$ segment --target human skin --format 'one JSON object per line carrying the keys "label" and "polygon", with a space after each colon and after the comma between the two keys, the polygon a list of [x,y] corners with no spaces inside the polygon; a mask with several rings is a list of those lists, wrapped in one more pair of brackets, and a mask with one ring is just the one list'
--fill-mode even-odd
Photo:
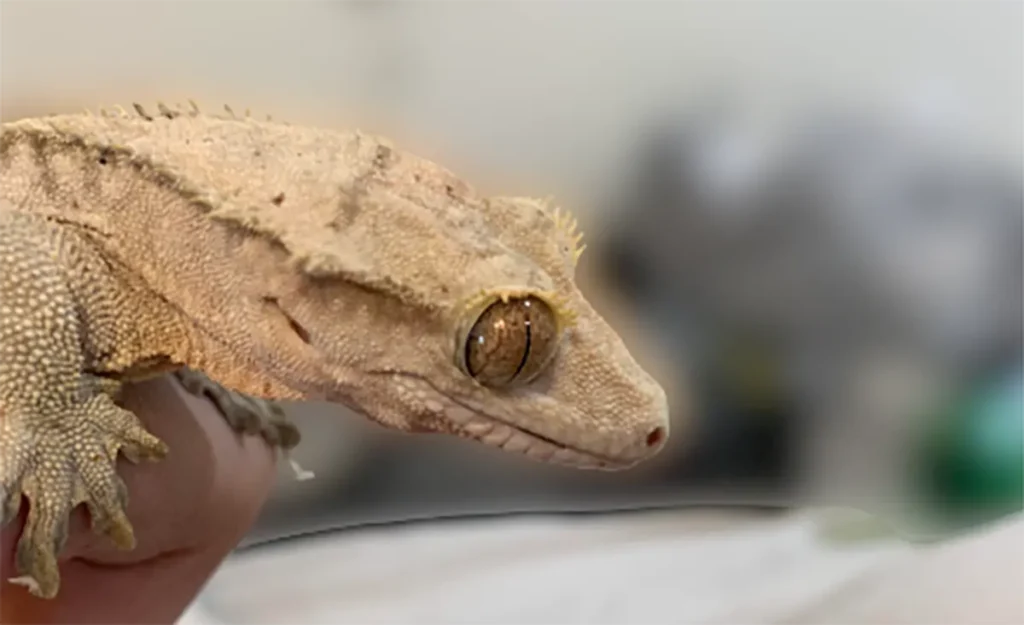
{"label": "human skin", "polygon": [[[123,406],[138,414],[148,429],[167,443],[171,451],[162,462],[133,465],[121,457],[118,468],[131,493],[127,513],[135,528],[137,547],[134,551],[118,551],[107,538],[91,533],[83,505],[73,513],[67,549],[61,553],[62,581],[58,598],[46,602],[30,596],[24,588],[0,581],[0,623],[173,623],[179,618],[212,574],[250,528],[271,491],[275,477],[276,453],[258,436],[242,436],[232,431],[210,402],[187,393],[169,376],[125,387]],[[0,544],[0,573],[5,581],[13,567],[14,549],[28,509],[23,505],[19,518],[3,529]]]}

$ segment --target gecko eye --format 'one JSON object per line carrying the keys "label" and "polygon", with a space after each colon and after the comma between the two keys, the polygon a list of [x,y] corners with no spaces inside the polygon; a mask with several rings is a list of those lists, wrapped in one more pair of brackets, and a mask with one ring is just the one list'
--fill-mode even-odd
{"label": "gecko eye", "polygon": [[548,304],[537,297],[528,296],[496,301],[483,310],[466,336],[460,363],[465,373],[486,386],[493,387],[503,387],[528,383],[539,375],[554,355],[558,337],[558,324],[556,314]]}

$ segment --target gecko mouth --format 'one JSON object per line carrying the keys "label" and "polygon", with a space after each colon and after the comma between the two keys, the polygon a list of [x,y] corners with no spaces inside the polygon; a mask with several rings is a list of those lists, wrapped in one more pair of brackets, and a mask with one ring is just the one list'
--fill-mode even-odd
{"label": "gecko mouth", "polygon": [[638,463],[640,459],[629,459],[617,458],[579,449],[511,423],[475,408],[443,392],[426,379],[412,374],[389,372],[411,380],[415,380],[443,398],[446,404],[443,414],[449,424],[456,428],[458,434],[505,451],[519,453],[538,461],[584,469],[596,469],[612,471],[626,469]]}
{"label": "gecko mouth", "polygon": [[464,422],[453,421],[465,435],[489,446],[498,448],[510,452],[517,452],[538,461],[586,469],[618,470],[632,467],[636,462],[618,460],[569,447],[554,440],[479,412],[473,411],[469,419]]}

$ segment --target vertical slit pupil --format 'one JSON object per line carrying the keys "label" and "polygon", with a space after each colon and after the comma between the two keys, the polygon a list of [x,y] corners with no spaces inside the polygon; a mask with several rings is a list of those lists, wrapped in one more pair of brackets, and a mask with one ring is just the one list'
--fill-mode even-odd
{"label": "vertical slit pupil", "polygon": [[531,347],[531,325],[528,316],[524,324],[525,328],[525,343],[522,358],[515,372],[512,376],[511,379],[517,378],[524,368],[528,360]]}

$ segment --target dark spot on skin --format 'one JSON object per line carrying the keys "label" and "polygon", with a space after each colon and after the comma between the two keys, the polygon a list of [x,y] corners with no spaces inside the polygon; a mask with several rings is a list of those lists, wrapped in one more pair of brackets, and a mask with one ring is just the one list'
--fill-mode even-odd
{"label": "dark spot on skin", "polygon": [[345,211],[345,216],[349,225],[357,219],[361,212],[361,205],[355,198],[345,203],[344,207]]}
{"label": "dark spot on skin", "polygon": [[418,173],[414,173],[413,178],[414,182],[419,183],[422,181],[422,175]]}
{"label": "dark spot on skin", "polygon": [[99,151],[99,158],[95,160],[101,165],[109,165],[114,159],[114,153],[110,150],[103,149]]}
{"label": "dark spot on skin", "polygon": [[6,163],[13,155],[13,150],[11,149],[15,143],[15,133],[5,133],[0,136],[0,159]]}
{"label": "dark spot on skin", "polygon": [[286,195],[282,192],[272,198],[272,203],[276,206],[281,206],[283,203]]}
{"label": "dark spot on skin", "polygon": [[257,149],[255,149],[253,153],[254,158],[255,157],[259,157],[263,155],[262,154],[261,150]]}
{"label": "dark spot on skin", "polygon": [[266,296],[261,299],[266,305],[272,308],[286,320],[290,328],[299,339],[308,345],[311,345],[311,336],[307,330],[296,320],[286,312],[275,297]]}
{"label": "dark spot on skin", "polygon": [[40,135],[32,133],[28,135],[28,140],[33,153],[33,157],[38,169],[40,177],[39,183],[41,187],[48,196],[54,196],[58,194],[59,190],[59,186],[56,175],[50,162],[51,154],[51,149],[50,145],[46,139]]}
{"label": "dark spot on skin", "polygon": [[358,186],[354,189],[342,189],[337,217],[328,226],[337,231],[343,230],[355,221],[361,212],[361,205],[359,201],[362,191]]}
{"label": "dark spot on skin", "polygon": [[311,344],[311,338],[308,332],[299,324],[295,320],[290,317],[288,317],[290,327],[303,342],[307,344]]}
{"label": "dark spot on skin", "polygon": [[392,160],[393,154],[392,150],[389,147],[380,145],[376,147],[373,163],[374,168],[381,170],[386,169],[390,164]]}
{"label": "dark spot on skin", "polygon": [[454,199],[456,198],[456,192],[454,187],[449,184],[445,184],[445,192],[448,197]]}

